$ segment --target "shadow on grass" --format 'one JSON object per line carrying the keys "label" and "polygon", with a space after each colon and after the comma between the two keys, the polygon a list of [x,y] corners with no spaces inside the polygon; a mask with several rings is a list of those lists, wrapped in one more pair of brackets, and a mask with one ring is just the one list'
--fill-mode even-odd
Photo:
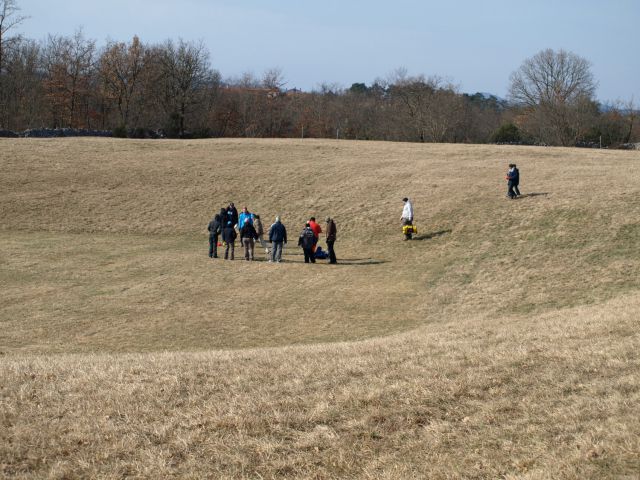
{"label": "shadow on grass", "polygon": [[337,259],[337,265],[376,265],[380,264],[387,263],[385,260],[381,260],[370,258],[366,258],[362,259]]}
{"label": "shadow on grass", "polygon": [[[363,265],[376,265],[386,263],[388,261],[369,258],[353,258],[343,259],[339,258],[337,264],[338,265],[356,265],[354,266]],[[304,263],[303,256],[302,254],[294,253],[286,253],[288,254],[283,254],[282,263]],[[253,262],[269,263],[269,259],[267,258],[255,256]],[[316,264],[329,264],[327,259],[316,259]],[[246,261],[244,257],[237,257],[236,255],[235,261]]]}
{"label": "shadow on grass", "polygon": [[435,237],[441,236],[452,232],[451,228],[446,230],[443,230],[435,232],[431,232],[415,236],[414,236],[412,240],[419,240],[417,241],[431,239]]}
{"label": "shadow on grass", "polygon": [[550,194],[547,192],[532,192],[534,193],[523,194],[516,198],[523,198],[541,196],[546,196]]}

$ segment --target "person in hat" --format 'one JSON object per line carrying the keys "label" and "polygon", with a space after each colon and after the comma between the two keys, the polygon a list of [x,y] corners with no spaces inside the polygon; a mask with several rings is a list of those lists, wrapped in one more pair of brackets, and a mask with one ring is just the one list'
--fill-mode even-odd
{"label": "person in hat", "polygon": [[[401,220],[402,226],[413,226],[413,209],[412,204],[408,198],[405,196],[402,200],[404,203],[403,212],[402,210]],[[404,240],[412,240],[412,231],[406,231]]]}
{"label": "person in hat", "polygon": [[327,248],[328,248],[329,262],[331,264],[337,264],[336,256],[334,250],[334,244],[336,240],[337,236],[337,229],[336,225],[334,221],[331,217],[327,217],[326,220],[326,231],[325,229]]}

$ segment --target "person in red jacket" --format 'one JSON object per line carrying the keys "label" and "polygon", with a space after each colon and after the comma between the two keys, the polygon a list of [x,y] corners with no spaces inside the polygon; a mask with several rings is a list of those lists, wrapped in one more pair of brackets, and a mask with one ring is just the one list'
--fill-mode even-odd
{"label": "person in red jacket", "polygon": [[321,227],[316,221],[315,217],[310,217],[308,224],[314,234],[315,240],[313,247],[313,253],[315,253],[316,247],[319,237],[320,233],[322,233],[322,229]]}

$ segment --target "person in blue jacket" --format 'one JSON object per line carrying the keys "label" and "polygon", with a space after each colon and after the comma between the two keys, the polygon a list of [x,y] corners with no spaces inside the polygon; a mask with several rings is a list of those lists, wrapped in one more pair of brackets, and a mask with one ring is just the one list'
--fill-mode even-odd
{"label": "person in blue jacket", "polygon": [[238,223],[238,227],[239,229],[243,228],[246,222],[244,221],[249,220],[250,225],[253,225],[254,215],[248,211],[247,207],[245,206],[244,206],[239,216]]}

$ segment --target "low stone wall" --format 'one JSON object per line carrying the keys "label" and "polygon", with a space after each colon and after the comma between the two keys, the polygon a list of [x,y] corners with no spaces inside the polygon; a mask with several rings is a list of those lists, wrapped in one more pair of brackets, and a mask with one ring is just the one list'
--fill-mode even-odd
{"label": "low stone wall", "polygon": [[631,150],[640,150],[640,143],[628,143],[627,144],[623,144],[619,147],[622,149]]}
{"label": "low stone wall", "polygon": [[15,132],[7,130],[0,130],[0,137],[11,138],[17,138],[21,137],[26,138],[45,138],[68,137],[112,137],[112,131],[83,129],[61,128],[54,129],[45,128],[38,129],[29,129],[22,132]]}

